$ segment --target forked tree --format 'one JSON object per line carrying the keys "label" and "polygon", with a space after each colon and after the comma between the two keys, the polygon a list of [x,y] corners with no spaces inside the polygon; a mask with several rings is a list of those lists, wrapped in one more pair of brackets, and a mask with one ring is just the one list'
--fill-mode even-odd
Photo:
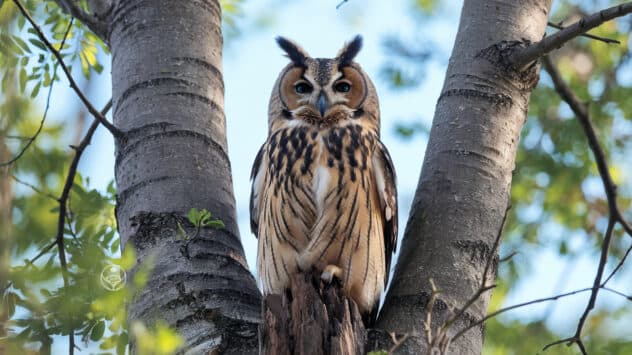
{"label": "forked tree", "polygon": [[[154,268],[145,288],[129,304],[129,318],[151,323],[161,318],[186,340],[181,353],[257,353],[259,345],[258,328],[263,319],[289,322],[262,325],[266,333],[261,345],[267,349],[301,349],[312,340],[300,323],[288,302],[308,302],[297,295],[270,308],[270,317],[262,317],[262,298],[246,262],[237,227],[230,163],[227,152],[222,53],[221,9],[219,0],[182,1],[102,0],[89,1],[93,13],[88,13],[73,0],[56,0],[60,7],[82,22],[107,44],[112,54],[112,124],[97,109],[81,97],[95,121],[75,154],[77,162],[98,125],[104,125],[116,139],[117,222],[123,249],[133,244],[139,265],[151,258]],[[332,346],[326,350],[317,346],[307,349],[316,353],[346,346],[367,350],[391,349],[404,354],[430,353],[481,354],[484,335],[484,322],[498,263],[498,247],[508,209],[512,177],[520,133],[527,116],[530,94],[538,81],[541,59],[556,48],[606,21],[632,12],[631,2],[599,12],[543,38],[553,0],[493,1],[464,1],[458,32],[437,106],[419,180],[392,281],[374,329],[366,335],[350,304],[334,291],[333,302],[348,308],[351,316],[322,321],[342,322],[342,327],[321,324],[322,339]],[[616,203],[615,190],[585,109],[547,61],[547,68],[561,94],[584,124],[606,186],[610,203],[610,225],[603,245],[606,254],[613,226],[618,222],[630,231]],[[206,209],[223,222],[224,228],[198,228],[185,217],[190,208]],[[584,349],[580,331],[602,285],[603,255],[589,304],[574,336],[566,340]],[[302,285],[318,296],[309,300],[331,308],[327,292],[308,282]],[[62,194],[60,217],[63,226],[65,200]],[[40,32],[44,44],[56,51]],[[19,0],[14,1],[28,17]],[[304,338],[289,337],[300,333]]]}

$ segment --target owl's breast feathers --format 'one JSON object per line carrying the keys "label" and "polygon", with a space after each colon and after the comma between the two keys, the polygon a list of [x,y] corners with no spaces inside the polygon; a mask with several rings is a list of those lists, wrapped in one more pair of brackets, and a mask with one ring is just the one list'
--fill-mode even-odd
{"label": "owl's breast feathers", "polygon": [[284,128],[274,131],[258,153],[252,171],[253,184],[250,204],[252,232],[259,238],[258,270],[264,293],[281,293],[287,286],[289,273],[299,270],[296,262],[322,270],[326,265],[335,265],[342,269],[342,283],[346,290],[365,311],[370,310],[376,303],[388,280],[390,260],[396,244],[397,228],[397,208],[394,170],[388,153],[373,131],[354,124],[322,130],[308,126]]}

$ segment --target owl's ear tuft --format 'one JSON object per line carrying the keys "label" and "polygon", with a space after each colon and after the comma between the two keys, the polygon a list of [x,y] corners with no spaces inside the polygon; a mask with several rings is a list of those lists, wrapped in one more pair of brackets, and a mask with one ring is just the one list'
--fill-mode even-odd
{"label": "owl's ear tuft", "polygon": [[279,36],[276,37],[276,41],[281,48],[286,52],[288,58],[296,65],[304,68],[307,67],[306,60],[309,56],[301,47],[294,42],[283,37]]}
{"label": "owl's ear tuft", "polygon": [[339,52],[337,56],[339,59],[339,63],[340,67],[344,67],[350,65],[353,60],[360,50],[362,46],[362,38],[360,35],[356,35],[353,40],[347,43]]}

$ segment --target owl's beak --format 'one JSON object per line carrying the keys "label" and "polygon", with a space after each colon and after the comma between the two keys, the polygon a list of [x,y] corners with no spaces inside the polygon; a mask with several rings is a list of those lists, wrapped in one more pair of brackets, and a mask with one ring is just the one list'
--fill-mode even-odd
{"label": "owl's beak", "polygon": [[321,91],[318,98],[317,102],[317,106],[319,111],[321,115],[321,117],[324,117],[324,115],[327,109],[328,104],[327,99],[324,92]]}

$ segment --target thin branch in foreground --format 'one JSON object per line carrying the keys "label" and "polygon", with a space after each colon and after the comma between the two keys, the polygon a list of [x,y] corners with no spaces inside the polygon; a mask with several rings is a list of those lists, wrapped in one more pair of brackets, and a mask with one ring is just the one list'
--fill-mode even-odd
{"label": "thin branch in foreground", "polygon": [[[579,35],[579,36],[588,38],[603,42],[609,44],[621,44],[621,42],[617,40],[609,38],[603,37],[598,36],[587,33],[584,33]],[[567,28],[563,26],[561,24],[556,24],[552,22],[548,22],[547,24],[550,28],[551,27],[555,28],[559,30],[563,30]]]}
{"label": "thin branch in foreground", "polygon": [[93,106],[80,89],[71,74],[69,69],[64,62],[60,54],[48,40],[40,28],[20,1],[21,0],[13,0],[13,1],[19,9],[22,14],[28,21],[37,33],[40,39],[55,57],[62,68],[69,82],[71,87],[79,97],[89,112],[107,129],[116,137],[120,137],[123,133],[111,123]]}
{"label": "thin branch in foreground", "polygon": [[616,220],[612,215],[609,220],[602,247],[600,259],[596,276],[595,277],[589,302],[584,311],[578,323],[575,336],[581,349],[581,332],[587,318],[591,310],[594,308],[603,275],[604,269],[607,262],[608,253]]}
{"label": "thin branch in foreground", "polygon": [[[58,250],[63,279],[65,288],[69,285],[67,263],[64,244],[64,227],[66,216],[67,203],[74,180],[79,162],[84,151],[89,144],[96,130],[101,122],[95,118],[79,145],[75,149],[75,154],[69,168],[61,195],[59,198],[59,210],[57,227],[56,242],[58,246]],[[72,355],[75,349],[74,336],[74,329],[69,332],[69,354]],[[99,114],[105,116],[113,104],[111,98]]]}
{"label": "thin branch in foreground", "polygon": [[49,198],[57,202],[59,202],[58,198],[51,194],[40,189],[32,184],[29,183],[20,179],[16,176],[14,175],[10,175],[13,180],[17,182],[17,183],[25,186],[29,188],[35,192],[41,195]]}
{"label": "thin branch in foreground", "polygon": [[[26,137],[26,143],[19,152],[12,158],[9,161],[0,163],[0,167],[10,165],[20,159],[30,146],[37,138],[41,132],[44,126],[50,106],[50,100],[52,93],[55,81],[52,80],[48,90],[44,112],[41,119],[38,127],[35,133],[30,137]],[[63,48],[64,45],[74,22],[72,18],[65,32],[65,33],[61,43],[60,48]],[[52,78],[55,78],[57,74],[58,63],[56,63],[53,68],[53,74]]]}
{"label": "thin branch in foreground", "polygon": [[608,21],[625,15],[632,12],[632,2],[627,2],[622,4],[602,10],[587,17],[581,19],[577,22],[531,45],[518,50],[509,56],[509,61],[514,67],[519,69],[524,68],[553,50],[559,48],[565,43]]}
{"label": "thin branch in foreground", "polygon": [[349,1],[347,0],[343,0],[336,6],[336,10],[337,10],[343,5]]}
{"label": "thin branch in foreground", "polygon": [[508,261],[512,259],[515,255],[519,254],[519,252],[514,250],[506,256],[503,257],[499,259],[499,263],[507,262]]}
{"label": "thin branch in foreground", "polygon": [[590,147],[593,153],[598,170],[601,177],[606,194],[611,215],[621,224],[626,233],[632,236],[632,228],[624,218],[617,203],[617,187],[613,180],[609,170],[607,160],[605,154],[597,137],[596,131],[591,121],[587,107],[581,102],[562,78],[559,72],[549,57],[544,57],[542,61],[544,69],[549,73],[554,84],[555,89],[561,97],[569,106],[576,116],[582,127],[587,138]]}
{"label": "thin branch in foreground", "polygon": [[626,251],[624,255],[616,266],[613,270],[603,282],[601,285],[602,287],[606,285],[609,281],[619,270],[622,267],[631,251],[632,251],[632,244]]}
{"label": "thin branch in foreground", "polygon": [[582,354],[587,354],[581,338],[582,329],[589,314],[594,307],[599,292],[624,263],[627,256],[627,252],[617,266],[602,284],[603,273],[607,262],[609,249],[615,225],[618,221],[627,233],[632,237],[632,230],[623,217],[617,202],[617,188],[610,174],[605,154],[598,140],[595,129],[592,123],[586,106],[579,101],[566,82],[562,79],[560,74],[549,58],[545,57],[543,61],[544,68],[548,72],[552,79],[556,90],[562,98],[569,106],[576,116],[582,127],[587,138],[595,159],[606,193],[610,214],[607,227],[602,245],[600,258],[589,301],[578,323],[575,335],[572,338],[572,342],[577,344]]}
{"label": "thin branch in foreground", "polygon": [[390,335],[393,342],[393,345],[389,350],[387,354],[389,355],[393,355],[398,348],[409,338],[409,334],[405,334],[397,340],[396,334],[393,331]]}
{"label": "thin branch in foreground", "polygon": [[[54,247],[57,245],[57,241],[55,240],[44,248],[34,257],[29,260],[27,260],[25,266],[28,266],[33,264],[40,258],[48,252]],[[5,293],[13,284],[13,282],[9,282],[6,286],[2,291],[2,293]]]}
{"label": "thin branch in foreground", "polygon": [[514,309],[519,308],[530,305],[544,302],[557,300],[557,299],[566,297],[585,292],[592,290],[592,288],[585,288],[583,289],[577,290],[566,293],[544,298],[537,299],[517,304],[500,309],[489,314],[460,331],[453,337],[453,341],[457,339],[465,333],[471,329],[482,324],[488,320],[498,315]]}

